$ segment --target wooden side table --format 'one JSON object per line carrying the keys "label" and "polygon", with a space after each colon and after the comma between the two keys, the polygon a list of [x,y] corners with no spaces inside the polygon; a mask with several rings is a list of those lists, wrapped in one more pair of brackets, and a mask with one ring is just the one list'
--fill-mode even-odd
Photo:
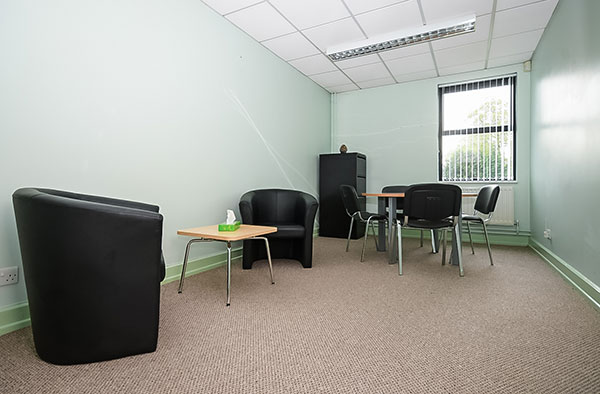
{"label": "wooden side table", "polygon": [[196,237],[187,243],[185,254],[178,292],[182,294],[186,269],[191,245],[198,242],[225,242],[227,247],[227,299],[226,306],[230,305],[231,266],[231,242],[251,239],[264,240],[266,247],[268,259],[271,282],[274,285],[271,258],[268,239],[262,235],[264,235],[277,232],[277,227],[250,225],[242,224],[239,229],[229,232],[218,231],[218,225],[214,225],[187,229],[177,231],[178,235]]}

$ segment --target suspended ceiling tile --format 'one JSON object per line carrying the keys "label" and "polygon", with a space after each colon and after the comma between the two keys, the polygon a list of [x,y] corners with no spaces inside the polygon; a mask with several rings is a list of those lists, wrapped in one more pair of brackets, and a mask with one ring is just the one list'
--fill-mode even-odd
{"label": "suspended ceiling tile", "polygon": [[540,29],[534,31],[503,37],[493,39],[491,44],[489,58],[497,58],[522,53],[534,51],[543,33],[544,29]]}
{"label": "suspended ceiling tile", "polygon": [[350,16],[350,14],[344,5],[341,0],[304,0],[300,1],[286,0],[270,0],[270,3],[274,6],[293,24],[300,30],[331,22]]}
{"label": "suspended ceiling tile", "polygon": [[259,3],[264,0],[230,0],[226,1],[220,0],[202,0],[209,6],[222,15],[233,12],[246,7]]}
{"label": "suspended ceiling tile", "polygon": [[384,65],[384,64],[380,62],[351,68],[344,70],[345,74],[349,77],[355,82],[358,82],[387,77],[391,77],[390,73]]}
{"label": "suspended ceiling tile", "polygon": [[357,82],[358,86],[363,89],[381,86],[390,85],[395,84],[396,83],[394,79],[395,78],[389,77],[387,78],[383,78],[366,81],[361,82]]}
{"label": "suspended ceiling tile", "polygon": [[436,61],[439,68],[449,67],[481,61],[485,61],[487,46],[487,40],[475,43],[469,44],[462,46],[445,49],[434,52]]}
{"label": "suspended ceiling tile", "polygon": [[352,18],[347,18],[342,20],[320,26],[305,30],[303,32],[319,49],[325,52],[327,48],[332,46],[365,39],[364,35],[361,31],[358,26]]}
{"label": "suspended ceiling tile", "polygon": [[417,28],[423,26],[421,15],[416,0],[411,0],[377,10],[356,16],[358,22],[368,36],[371,37],[401,30],[407,30],[413,28]]}
{"label": "suspended ceiling tile", "polygon": [[491,68],[522,63],[532,58],[533,52],[527,52],[503,57],[495,58],[490,58],[488,61],[488,68]]}
{"label": "suspended ceiling tile", "polygon": [[432,41],[433,50],[439,50],[463,45],[488,40],[489,36],[491,20],[491,15],[484,15],[476,18],[476,25],[475,32],[462,34],[457,36],[444,38],[438,40]]}
{"label": "suspended ceiling tile", "polygon": [[380,53],[381,58],[386,61],[395,59],[403,57],[407,57],[430,52],[430,49],[428,43],[420,43],[418,44],[412,45]]}
{"label": "suspended ceiling tile", "polygon": [[442,22],[442,21],[470,14],[482,15],[491,13],[492,11],[493,0],[421,0],[426,22],[428,24],[434,22]]}
{"label": "suspended ceiling tile", "polygon": [[494,38],[505,36],[513,34],[545,28],[553,12],[555,5],[549,2],[541,2],[510,9],[496,13],[493,35]]}
{"label": "suspended ceiling tile", "polygon": [[[528,4],[536,2],[540,0],[498,0],[496,10],[497,11],[505,10],[505,9],[517,7]],[[554,4],[555,7],[558,2],[558,0],[546,0],[546,2],[549,2]]]}
{"label": "suspended ceiling tile", "polygon": [[419,72],[412,73],[399,75],[395,75],[395,77],[398,82],[399,83],[420,80],[437,77],[437,74],[435,70],[428,70]]}
{"label": "suspended ceiling tile", "polygon": [[293,26],[288,23],[276,10],[267,3],[261,3],[230,14],[225,17],[230,21],[250,35],[258,41],[262,41],[296,31]]}
{"label": "suspended ceiling tile", "polygon": [[342,69],[346,69],[348,68],[355,67],[368,64],[380,62],[380,57],[376,54],[367,55],[353,58],[347,60],[337,61],[336,65]]}
{"label": "suspended ceiling tile", "polygon": [[455,66],[439,68],[439,72],[440,76],[449,75],[460,73],[482,70],[485,68],[485,61],[481,61],[479,62],[471,63],[467,64],[463,64]]}
{"label": "suspended ceiling tile", "polygon": [[345,2],[353,14],[358,14],[370,11],[388,6],[394,4],[402,2],[408,0],[370,0],[366,1],[364,0],[345,0]]}
{"label": "suspended ceiling tile", "polygon": [[358,90],[358,87],[354,84],[345,84],[343,85],[335,86],[331,87],[327,87],[326,89],[333,93],[340,93],[349,91]]}
{"label": "suspended ceiling tile", "polygon": [[300,59],[290,61],[290,64],[301,72],[306,75],[310,75],[328,72],[338,70],[329,59],[325,56],[321,54],[311,56]]}
{"label": "suspended ceiling tile", "polygon": [[295,59],[320,53],[319,50],[303,36],[298,32],[261,42],[266,47],[286,61],[288,60]]}
{"label": "suspended ceiling tile", "polygon": [[338,86],[351,83],[353,82],[340,71],[335,71],[331,72],[327,72],[310,76],[312,80],[325,87]]}
{"label": "suspended ceiling tile", "polygon": [[419,55],[390,60],[385,62],[388,67],[394,76],[426,71],[431,70],[436,70],[430,53],[427,53]]}

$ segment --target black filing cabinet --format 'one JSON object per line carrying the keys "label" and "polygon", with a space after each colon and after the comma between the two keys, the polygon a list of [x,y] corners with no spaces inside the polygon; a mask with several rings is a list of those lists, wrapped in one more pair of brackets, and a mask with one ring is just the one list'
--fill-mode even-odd
{"label": "black filing cabinet", "polygon": [[[360,199],[361,210],[366,210],[366,198],[361,195],[366,192],[366,155],[359,153],[321,154],[319,166],[319,235],[327,237],[347,238],[351,219],[347,214],[342,202],[339,186],[345,184],[355,187]],[[365,224],[355,221],[351,238],[356,239],[364,236]]]}

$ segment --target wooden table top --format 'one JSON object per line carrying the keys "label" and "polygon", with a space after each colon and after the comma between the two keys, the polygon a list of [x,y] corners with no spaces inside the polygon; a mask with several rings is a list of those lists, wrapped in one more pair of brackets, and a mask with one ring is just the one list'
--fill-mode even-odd
{"label": "wooden table top", "polygon": [[[405,197],[405,193],[401,192],[402,193],[362,193],[362,196],[371,197],[388,197],[388,198],[392,197],[401,198]],[[478,193],[462,193],[462,197],[477,197]]]}
{"label": "wooden table top", "polygon": [[277,227],[252,225],[241,224],[239,229],[230,232],[218,231],[218,225],[213,225],[193,228],[180,230],[176,231],[178,235],[190,236],[194,237],[224,241],[237,241],[263,235],[277,232]]}

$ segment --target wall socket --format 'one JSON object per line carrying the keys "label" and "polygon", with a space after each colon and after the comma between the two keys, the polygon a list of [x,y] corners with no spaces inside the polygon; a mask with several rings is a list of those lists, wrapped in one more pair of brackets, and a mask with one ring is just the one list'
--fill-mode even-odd
{"label": "wall socket", "polygon": [[545,229],[543,234],[544,238],[551,240],[552,239],[551,230],[549,229]]}
{"label": "wall socket", "polygon": [[18,269],[17,265],[12,267],[0,268],[0,286],[2,286],[14,284],[18,283]]}

